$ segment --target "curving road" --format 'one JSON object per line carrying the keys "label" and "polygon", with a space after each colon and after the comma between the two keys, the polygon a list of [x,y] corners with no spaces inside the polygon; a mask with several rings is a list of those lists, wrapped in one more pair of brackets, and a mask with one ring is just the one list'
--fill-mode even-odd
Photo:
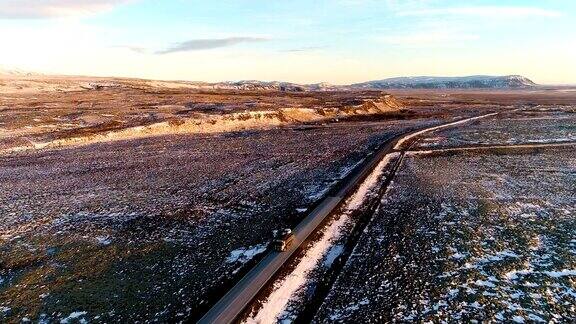
{"label": "curving road", "polygon": [[447,127],[458,125],[474,120],[495,115],[496,112],[484,115],[463,119],[438,126],[431,127],[398,135],[382,145],[375,153],[370,155],[363,164],[359,166],[341,182],[339,188],[329,193],[316,208],[311,211],[293,231],[295,238],[290,247],[284,252],[271,251],[252,269],[221,299],[200,319],[198,323],[230,323],[234,321],[270,280],[293,255],[306,240],[323,222],[332,211],[350,195],[384,157],[388,154],[398,150],[404,150],[403,144],[422,134]]}

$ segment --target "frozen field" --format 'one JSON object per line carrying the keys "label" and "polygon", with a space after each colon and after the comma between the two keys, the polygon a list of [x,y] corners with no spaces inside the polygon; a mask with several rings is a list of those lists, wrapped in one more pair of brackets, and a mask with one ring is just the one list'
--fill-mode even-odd
{"label": "frozen field", "polygon": [[558,321],[571,322],[576,321],[576,157],[572,148],[543,150],[537,153],[530,150],[510,152],[506,154],[487,151],[455,153],[408,154],[391,187],[316,316],[318,322],[439,321],[490,320],[524,322]]}
{"label": "frozen field", "polygon": [[567,106],[559,107],[536,107],[517,112],[503,113],[494,117],[480,120],[466,127],[454,128],[440,132],[419,143],[419,148],[438,148],[471,145],[514,144],[546,143],[576,141],[576,108]]}
{"label": "frozen field", "polygon": [[88,320],[117,321],[183,319],[198,312],[214,291],[228,285],[228,280],[265,247],[272,229],[292,225],[299,220],[306,208],[323,195],[333,182],[344,176],[374,146],[394,133],[431,121],[414,120],[364,123],[340,123],[323,126],[300,126],[296,128],[213,135],[170,136],[95,145],[51,151],[30,152],[0,157],[0,214],[4,215],[0,227],[0,318],[17,321],[25,317],[31,319],[64,319],[72,314]]}
{"label": "frozen field", "polygon": [[[418,127],[498,111],[502,114],[453,129],[439,130],[420,142],[419,150],[483,144],[574,142],[574,112],[572,108],[527,107],[520,104],[453,101],[442,94],[430,102],[418,97],[402,97],[405,108],[386,115],[376,108],[395,106],[391,99],[378,93],[298,93],[218,91],[203,92],[104,89],[67,96],[60,94],[5,96],[0,103],[0,146],[7,149],[0,154],[0,322],[38,321],[43,322],[133,322],[195,320],[260,259],[274,228],[293,227],[329,189],[355,167],[376,145],[398,133]],[[284,284],[269,301],[253,319],[299,320],[301,315],[313,316],[319,304],[318,321],[492,318],[533,320],[574,317],[574,223],[574,152],[567,147],[534,150],[458,152],[409,155],[379,211],[372,213],[383,192],[382,185],[389,171],[384,165],[330,222],[306,246],[283,275]],[[267,108],[278,113],[275,120],[244,128],[221,128],[218,133],[178,131],[148,133],[147,128],[133,137],[98,137],[96,141],[65,142],[64,147],[35,145],[23,151],[13,149],[21,144],[95,136],[160,123],[176,128],[204,113],[218,117],[238,113],[236,122],[246,122]],[[329,295],[325,300],[310,293],[318,286]],[[364,224],[373,216],[365,232],[355,229]],[[313,107],[315,116],[309,117],[304,107]],[[502,112],[523,107],[522,113]]]}

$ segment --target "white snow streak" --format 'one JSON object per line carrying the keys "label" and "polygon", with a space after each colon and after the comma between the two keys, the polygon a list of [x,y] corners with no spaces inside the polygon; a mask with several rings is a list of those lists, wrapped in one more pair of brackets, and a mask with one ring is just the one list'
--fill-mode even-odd
{"label": "white snow streak", "polygon": [[399,150],[401,149],[403,144],[407,141],[422,134],[453,126],[469,122],[475,120],[484,118],[496,115],[497,113],[492,113],[488,114],[475,117],[465,119],[450,123],[429,128],[413,133],[407,136],[401,138],[395,145],[394,149]]}
{"label": "white snow streak", "polygon": [[367,178],[363,182],[359,187],[357,191],[350,197],[346,204],[345,210],[354,210],[361,206],[365,199],[368,193],[373,190],[383,172],[385,168],[392,159],[400,155],[397,151],[386,155],[379,163]]}
{"label": "white snow streak", "polygon": [[227,263],[231,263],[238,262],[245,263],[251,260],[255,256],[266,251],[266,246],[267,245],[263,244],[258,245],[246,248],[240,248],[233,251],[229,255],[226,260]]}
{"label": "white snow streak", "polygon": [[276,283],[273,292],[269,295],[267,300],[263,303],[262,307],[255,316],[247,319],[244,323],[273,323],[277,321],[277,317],[285,310],[292,297],[294,297],[301,287],[303,288],[309,277],[309,273],[315,268],[318,263],[329,250],[332,245],[333,240],[337,238],[343,225],[349,220],[349,216],[343,213],[339,218],[331,223],[320,240],[318,241],[309,249],[291,274],[284,278],[283,281]]}
{"label": "white snow streak", "polygon": [[535,148],[558,147],[563,147],[572,146],[576,145],[576,143],[572,142],[561,142],[557,143],[553,143],[531,144],[514,144],[492,145],[482,145],[467,147],[453,147],[436,149],[414,150],[407,153],[411,156],[416,155],[423,155],[435,153],[442,153],[458,151],[471,151],[476,150],[499,149],[526,149]]}
{"label": "white snow streak", "polygon": [[[88,313],[85,311],[78,311],[71,313],[69,316],[61,320],[60,323],[65,324],[70,322],[71,321],[76,320],[86,315]],[[85,323],[86,323],[86,320],[80,319],[80,320],[76,322]]]}
{"label": "white snow streak", "polygon": [[345,225],[350,221],[349,212],[358,208],[363,204],[368,196],[373,192],[379,181],[386,167],[394,157],[398,156],[399,152],[394,152],[386,155],[378,164],[366,179],[362,183],[357,190],[346,202],[344,208],[344,212],[325,229],[321,239],[314,244],[305,254],[292,273],[285,277],[282,281],[275,283],[274,289],[257,313],[244,321],[244,323],[270,323],[277,322],[278,318],[282,316],[291,300],[297,297],[297,293],[308,283],[310,272],[315,269],[323,259],[338,257],[328,255],[333,251],[334,243],[340,236]]}

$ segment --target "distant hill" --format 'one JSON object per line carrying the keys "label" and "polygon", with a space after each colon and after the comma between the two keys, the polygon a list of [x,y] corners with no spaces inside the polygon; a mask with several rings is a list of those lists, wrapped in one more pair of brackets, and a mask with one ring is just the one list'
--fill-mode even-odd
{"label": "distant hill", "polygon": [[235,81],[200,84],[201,87],[208,87],[216,89],[250,90],[258,90],[281,91],[293,92],[312,91],[322,91],[339,90],[345,88],[345,86],[337,86],[326,83],[308,84],[299,84],[287,82],[271,81],[271,82],[252,80],[246,80],[244,81]]}
{"label": "distant hill", "polygon": [[402,77],[385,79],[354,84],[350,86],[351,88],[362,89],[463,89],[482,88],[495,89],[518,88],[526,88],[536,86],[534,82],[527,78],[519,75],[497,76],[480,76],[452,77],[431,77],[427,76],[413,77]]}
{"label": "distant hill", "polygon": [[455,77],[430,77],[426,76],[418,77],[400,77],[366,82],[349,85],[338,86],[325,83],[311,84],[306,85],[284,82],[266,82],[253,80],[249,81],[226,82],[211,84],[212,87],[223,89],[252,90],[266,90],[287,91],[291,92],[298,91],[325,91],[351,89],[359,89],[363,90],[374,89],[378,90],[385,89],[473,89],[477,88],[494,89],[510,89],[527,88],[535,86],[537,84],[525,77],[518,75],[511,75],[507,76],[477,76]]}
{"label": "distant hill", "polygon": [[40,74],[32,72],[20,70],[18,69],[8,69],[1,67],[0,68],[0,76],[11,77],[16,77],[31,76],[40,75]]}
{"label": "distant hill", "polygon": [[8,69],[0,66],[0,77],[4,79],[33,79],[44,78],[57,80],[57,84],[67,80],[73,83],[76,82],[81,89],[98,89],[122,86],[128,84],[135,84],[165,87],[184,87],[202,89],[251,91],[278,91],[293,92],[316,91],[357,90],[413,89],[519,89],[537,86],[534,82],[527,78],[519,75],[497,76],[485,76],[481,75],[460,77],[433,77],[429,76],[409,77],[399,77],[365,82],[348,85],[334,85],[327,83],[304,84],[276,81],[267,81],[249,80],[218,82],[214,83],[191,81],[166,81],[120,78],[91,77],[87,76],[52,76],[16,69]]}

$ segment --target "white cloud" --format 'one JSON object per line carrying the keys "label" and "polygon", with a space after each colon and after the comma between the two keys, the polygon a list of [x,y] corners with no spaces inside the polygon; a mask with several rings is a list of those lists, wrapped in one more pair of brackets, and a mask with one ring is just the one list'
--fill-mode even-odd
{"label": "white cloud", "polygon": [[396,35],[388,35],[376,38],[378,40],[390,44],[397,45],[420,46],[424,46],[432,44],[444,44],[476,40],[480,38],[477,35],[460,33],[456,33],[445,31],[428,31],[424,32],[418,32]]}
{"label": "white cloud", "polygon": [[213,49],[224,47],[227,47],[243,43],[250,43],[263,42],[269,40],[265,38],[255,37],[228,37],[226,38],[202,39],[194,39],[172,45],[171,47],[157,52],[157,54],[167,54],[179,52],[194,51]]}
{"label": "white cloud", "polygon": [[64,17],[88,15],[104,11],[110,10],[119,5],[129,2],[133,0],[35,0],[0,0],[0,18],[26,19],[29,18],[49,18]]}
{"label": "white cloud", "polygon": [[558,17],[562,15],[562,13],[557,11],[531,7],[482,6],[477,6],[475,7],[458,7],[450,8],[428,9],[405,11],[399,13],[400,16],[436,16],[449,15],[472,16],[488,17],[507,18],[541,17]]}

